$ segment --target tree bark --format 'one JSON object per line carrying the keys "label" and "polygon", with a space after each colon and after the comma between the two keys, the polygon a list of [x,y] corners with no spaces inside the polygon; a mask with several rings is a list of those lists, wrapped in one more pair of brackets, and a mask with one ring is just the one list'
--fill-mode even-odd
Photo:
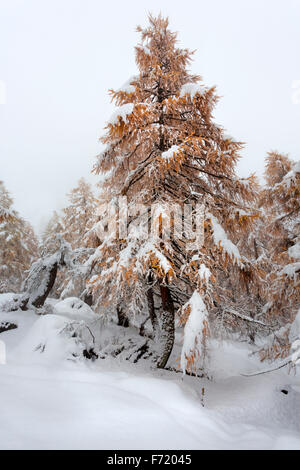
{"label": "tree bark", "polygon": [[41,290],[36,288],[34,282],[34,287],[25,293],[24,297],[20,306],[22,310],[28,310],[28,304],[30,301],[30,304],[37,308],[42,308],[48,296],[52,289],[56,279],[58,268],[58,262],[56,261],[50,266],[43,266],[36,276],[39,276],[36,278],[34,278],[37,284],[44,282],[44,288]]}
{"label": "tree bark", "polygon": [[91,293],[87,293],[84,295],[84,299],[83,299],[85,303],[91,307],[93,304],[93,295]]}
{"label": "tree bark", "polygon": [[129,321],[127,316],[124,312],[121,307],[118,306],[117,308],[118,322],[118,326],[121,326],[127,328],[129,327]]}
{"label": "tree bark", "polygon": [[156,314],[155,311],[154,299],[153,290],[151,287],[147,292],[147,298],[149,313],[150,318],[152,326],[153,332],[153,337],[155,340],[157,335],[159,326],[158,323],[158,319]]}
{"label": "tree bark", "polygon": [[175,333],[175,312],[173,300],[171,296],[170,290],[168,286],[160,285],[160,289],[162,302],[162,307],[161,330],[161,337],[163,345],[163,351],[161,356],[158,361],[157,366],[159,368],[163,368],[166,366],[174,345]]}
{"label": "tree bark", "polygon": [[46,274],[47,280],[45,284],[45,288],[43,292],[33,299],[31,303],[37,308],[41,308],[44,304],[46,300],[54,285],[56,279],[58,268],[58,264],[56,261]]}

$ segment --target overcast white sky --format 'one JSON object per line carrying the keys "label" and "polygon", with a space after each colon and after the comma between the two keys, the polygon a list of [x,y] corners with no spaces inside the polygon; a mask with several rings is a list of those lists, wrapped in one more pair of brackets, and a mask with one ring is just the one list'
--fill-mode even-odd
{"label": "overcast white sky", "polygon": [[247,143],[238,172],[244,176],[253,171],[262,176],[265,153],[273,148],[288,153],[295,159],[300,159],[300,26],[300,0],[113,0],[0,0],[0,102],[1,88],[6,83],[6,104],[0,104],[0,176],[15,199],[15,207],[38,228],[57,209],[65,204],[65,195],[83,175],[93,182],[98,181],[90,172],[96,155],[101,149],[98,139],[113,109],[107,93],[108,88],[119,88],[136,70],[133,48],[140,39],[135,30],[137,24],[146,25],[148,12],[168,14],[172,29],[179,32],[180,45],[197,50],[191,71],[202,75],[205,85],[217,85],[218,93],[222,98],[215,112],[216,121],[237,139]]}

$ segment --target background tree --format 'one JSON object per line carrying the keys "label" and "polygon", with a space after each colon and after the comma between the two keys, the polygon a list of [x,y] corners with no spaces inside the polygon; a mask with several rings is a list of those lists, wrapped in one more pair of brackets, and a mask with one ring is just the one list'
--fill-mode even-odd
{"label": "background tree", "polygon": [[4,215],[0,224],[0,286],[3,293],[8,291],[17,292],[21,287],[22,282],[25,277],[25,271],[29,269],[31,263],[38,255],[38,241],[30,224],[20,217],[18,213],[12,208],[13,204],[13,200],[6,189],[3,182],[0,182],[0,206],[3,210]]}
{"label": "background tree", "polygon": [[69,205],[63,209],[63,214],[62,221],[64,229],[63,230],[63,236],[67,242],[71,243],[73,249],[82,246],[92,246],[94,242],[92,236],[89,236],[91,230],[95,224],[97,215],[96,213],[97,205],[97,200],[90,184],[86,182],[84,178],[80,178],[78,184],[68,195]]}
{"label": "background tree", "polygon": [[273,344],[262,352],[262,359],[289,355],[290,343],[294,339],[289,337],[290,328],[300,307],[300,162],[293,162],[285,155],[274,152],[270,152],[266,160],[266,167],[265,176],[267,184],[263,192],[262,203],[265,208],[265,225],[261,232],[266,242],[269,261],[267,271],[266,297],[267,301],[265,311],[271,322],[276,323],[278,331],[275,335]]}
{"label": "background tree", "polygon": [[[40,258],[48,259],[49,255],[53,255],[59,251],[60,247],[60,237],[64,231],[64,227],[63,222],[61,215],[54,211],[52,216],[46,226],[42,234],[40,246]],[[61,268],[57,271],[55,281],[51,291],[51,296],[55,298],[60,298],[63,288],[65,282],[66,272],[62,266],[59,267]]]}
{"label": "background tree", "polygon": [[[71,244],[73,250],[84,248],[91,249],[97,246],[97,238],[93,229],[97,219],[97,200],[90,184],[86,182],[82,177],[75,188],[68,194],[69,204],[63,211],[62,223],[63,227],[62,235],[67,242]],[[69,271],[65,272],[64,279],[61,286],[61,292],[60,296],[63,298],[73,296],[82,297],[90,304],[92,301],[90,294],[86,291],[86,284],[85,271],[83,268],[82,273],[78,269],[75,274]],[[85,263],[88,251],[82,250],[81,263]]]}
{"label": "background tree", "polygon": [[55,211],[54,211],[52,216],[46,226],[42,234],[41,241],[41,255],[52,254],[58,250],[59,246],[58,235],[60,235],[64,232],[64,228],[63,221],[60,215]]}
{"label": "background tree", "polygon": [[[88,252],[82,248],[92,248],[97,242],[95,234],[92,229],[96,221],[97,200],[92,190],[91,185],[81,178],[76,186],[68,195],[69,204],[62,210],[62,215],[59,215],[55,210],[42,235],[41,256],[44,257],[58,252],[61,245],[61,236],[66,242],[70,244],[73,250],[81,250],[81,259],[82,265],[85,261]],[[56,280],[51,292],[51,296],[64,298],[71,296],[81,296],[86,288],[85,278],[83,274],[84,270],[76,269],[76,274],[69,269],[65,269],[62,262],[56,276]]]}

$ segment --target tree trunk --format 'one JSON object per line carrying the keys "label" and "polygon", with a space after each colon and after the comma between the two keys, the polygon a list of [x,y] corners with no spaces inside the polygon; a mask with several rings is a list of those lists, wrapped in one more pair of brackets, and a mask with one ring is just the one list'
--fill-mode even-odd
{"label": "tree trunk", "polygon": [[152,325],[153,333],[153,337],[155,340],[158,332],[158,326],[159,328],[157,316],[155,312],[154,299],[153,290],[151,287],[147,292],[147,298],[149,313],[150,318]]}
{"label": "tree trunk", "polygon": [[46,268],[45,284],[45,288],[34,298],[33,298],[31,302],[33,306],[37,308],[41,308],[44,304],[46,300],[54,285],[56,279],[58,268],[58,263],[56,262],[49,268],[48,272]]}
{"label": "tree trunk", "polygon": [[93,295],[91,293],[87,293],[84,295],[84,299],[83,299],[85,303],[91,307],[93,304]]}
{"label": "tree trunk", "polygon": [[158,368],[163,368],[166,366],[174,345],[175,333],[175,313],[174,304],[168,286],[160,285],[160,289],[162,302],[162,306],[161,331],[161,337],[163,345],[163,351],[157,365]]}
{"label": "tree trunk", "polygon": [[56,261],[51,264],[42,264],[32,277],[32,285],[24,295],[20,307],[22,310],[26,310],[32,305],[37,308],[42,308],[48,296],[52,289],[56,279],[58,268],[58,262]]}
{"label": "tree trunk", "polygon": [[121,307],[118,306],[117,308],[118,322],[118,326],[121,326],[127,328],[129,327],[129,321],[127,316],[124,312]]}

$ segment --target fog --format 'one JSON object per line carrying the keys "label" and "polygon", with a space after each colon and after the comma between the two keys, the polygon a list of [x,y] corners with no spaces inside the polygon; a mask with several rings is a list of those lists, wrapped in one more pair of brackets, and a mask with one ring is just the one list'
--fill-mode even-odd
{"label": "fog", "polygon": [[107,2],[96,0],[0,0],[0,176],[15,199],[15,208],[39,230],[50,216],[53,210],[61,208],[66,202],[65,196],[82,175],[95,184],[99,179],[90,173],[96,157],[102,147],[98,140],[113,109],[107,92],[109,88],[119,88],[128,78],[136,73],[134,47],[139,40],[136,28],[137,24],[146,25],[148,12],[170,16],[170,28],[179,32],[180,45],[196,51],[191,69],[203,77],[204,84],[217,86],[218,95],[222,97],[215,111],[215,120],[233,136],[246,143],[239,166],[239,173],[244,176],[255,171],[262,179],[266,152],[276,149],[299,160],[300,81],[299,45],[300,41],[300,0],[243,0],[208,0],[119,1]]}

